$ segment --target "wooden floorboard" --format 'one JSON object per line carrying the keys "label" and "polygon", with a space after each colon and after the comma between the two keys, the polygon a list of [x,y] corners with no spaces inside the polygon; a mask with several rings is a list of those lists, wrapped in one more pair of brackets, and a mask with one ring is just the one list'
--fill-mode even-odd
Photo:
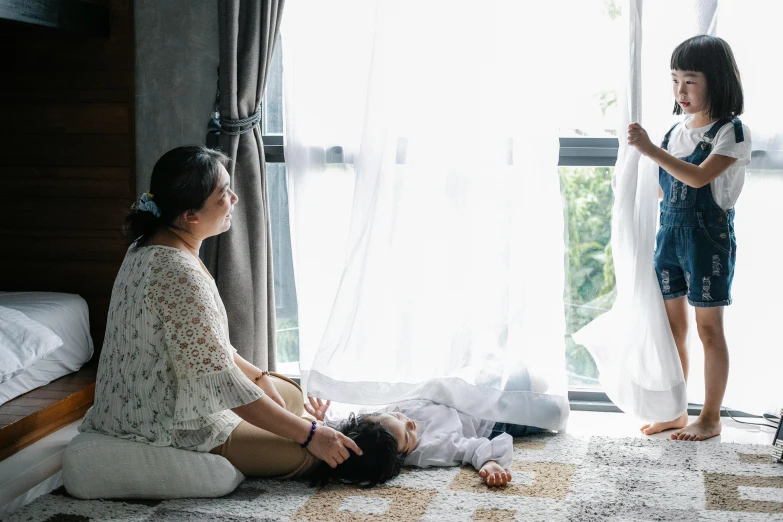
{"label": "wooden floorboard", "polygon": [[0,406],[0,461],[66,425],[82,417],[93,403],[97,365],[92,362],[76,372],[63,377],[45,386],[11,400]]}

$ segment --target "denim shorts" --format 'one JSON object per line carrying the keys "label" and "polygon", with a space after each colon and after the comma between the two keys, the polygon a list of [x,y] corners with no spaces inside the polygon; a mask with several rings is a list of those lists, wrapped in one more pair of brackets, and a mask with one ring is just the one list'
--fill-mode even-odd
{"label": "denim shorts", "polygon": [[686,296],[691,305],[697,307],[715,307],[731,305],[731,292],[737,248],[733,224],[733,210],[697,212],[687,209],[681,212],[670,209],[661,213],[661,226],[656,238],[655,269],[664,300],[668,300]]}

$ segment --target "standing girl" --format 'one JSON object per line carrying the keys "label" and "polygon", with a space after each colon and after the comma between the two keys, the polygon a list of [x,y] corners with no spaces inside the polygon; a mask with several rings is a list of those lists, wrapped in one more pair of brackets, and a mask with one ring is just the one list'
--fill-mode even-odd
{"label": "standing girl", "polygon": [[721,434],[720,409],[728,378],[729,358],[723,325],[723,308],[731,303],[731,289],[737,248],[734,230],[734,206],[744,184],[745,167],[750,162],[751,144],[749,129],[736,118],[743,112],[743,94],[739,72],[729,45],[722,38],[700,35],[684,41],[673,52],[670,65],[675,100],[674,113],[690,116],[666,132],[661,147],[652,144],[644,128],[635,122],[628,127],[628,142],[659,165],[659,179],[662,195],[659,232],[656,239],[655,268],[686,381],[688,376],[688,356],[686,344],[688,325],[686,301],[694,306],[698,333],[704,348],[705,399],[702,411],[697,420],[689,425],[687,414],[668,422],[647,424],[641,429],[647,435],[677,428],[670,438],[681,440],[704,440]]}

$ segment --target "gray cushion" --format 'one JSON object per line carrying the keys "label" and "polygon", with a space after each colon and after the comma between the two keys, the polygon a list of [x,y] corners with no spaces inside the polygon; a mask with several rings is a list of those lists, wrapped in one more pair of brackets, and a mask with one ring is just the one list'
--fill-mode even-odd
{"label": "gray cushion", "polygon": [[136,498],[159,499],[207,497],[220,497],[233,491],[245,479],[244,475],[223,457],[213,454],[145,444],[94,433],[80,433],[68,444],[63,457],[63,480],[66,489],[72,496],[83,499],[108,498]]}

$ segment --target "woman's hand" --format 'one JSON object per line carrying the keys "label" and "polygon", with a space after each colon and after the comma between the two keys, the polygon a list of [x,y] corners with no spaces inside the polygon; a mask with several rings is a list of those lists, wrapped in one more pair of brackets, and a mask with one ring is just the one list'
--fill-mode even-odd
{"label": "woman's hand", "polygon": [[648,135],[644,128],[643,128],[637,123],[631,123],[628,128],[628,144],[636,148],[641,153],[647,157],[655,146],[650,140]]}
{"label": "woman's hand", "polygon": [[350,457],[349,449],[358,455],[362,455],[362,451],[353,440],[330,427],[323,425],[319,425],[314,432],[312,440],[307,446],[307,450],[316,457],[325,462],[333,469]]}
{"label": "woman's hand", "polygon": [[512,478],[511,474],[494,461],[487,461],[479,472],[479,476],[483,479],[488,486],[504,486],[510,482]]}
{"label": "woman's hand", "polygon": [[323,422],[325,417],[326,412],[331,404],[331,400],[324,402],[319,398],[308,397],[310,404],[304,404],[304,409],[317,420]]}

